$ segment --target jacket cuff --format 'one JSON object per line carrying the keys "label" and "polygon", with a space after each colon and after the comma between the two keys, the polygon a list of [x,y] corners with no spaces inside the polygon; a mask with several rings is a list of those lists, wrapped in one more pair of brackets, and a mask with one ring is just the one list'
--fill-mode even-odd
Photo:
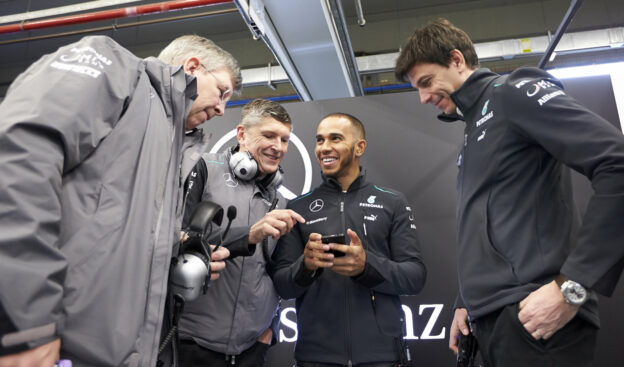
{"label": "jacket cuff", "polygon": [[367,262],[365,265],[364,271],[361,274],[351,277],[354,281],[368,288],[372,288],[382,283],[384,279],[380,273],[371,265]]}
{"label": "jacket cuff", "polygon": [[303,287],[308,287],[322,274],[323,270],[322,268],[317,268],[314,272],[310,273],[306,272],[305,267],[304,260],[303,262],[303,255],[298,262],[297,270],[294,276],[294,281],[298,286]]}
{"label": "jacket cuff", "polygon": [[249,243],[249,236],[245,234],[245,236],[235,241],[231,242],[224,246],[230,251],[230,255],[228,259],[232,259],[241,256],[252,256],[255,252],[257,245]]}
{"label": "jacket cuff", "polygon": [[58,338],[60,333],[60,326],[63,323],[59,321],[45,325],[23,330],[16,331],[5,333],[0,336],[0,356],[8,355],[22,352],[50,342]]}

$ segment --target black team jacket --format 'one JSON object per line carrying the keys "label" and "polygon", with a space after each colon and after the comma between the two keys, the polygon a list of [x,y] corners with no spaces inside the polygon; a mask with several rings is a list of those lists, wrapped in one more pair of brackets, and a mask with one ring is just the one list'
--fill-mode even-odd
{"label": "black team jacket", "polygon": [[[621,272],[624,255],[624,136],[613,125],[584,107],[564,92],[561,82],[542,70],[523,67],[506,76],[497,75],[486,69],[477,69],[451,97],[463,115],[466,125],[462,152],[459,158],[457,219],[459,232],[458,263],[460,291],[459,303],[464,305],[473,319],[485,315],[506,305],[518,302],[542,285],[551,281],[560,273],[601,294],[611,295]],[[569,172],[565,165],[590,178],[594,191],[580,227],[571,191]],[[580,316],[599,326],[597,304],[595,294],[579,311]]]}
{"label": "black team jacket", "polygon": [[[368,183],[362,173],[344,193],[338,182],[330,178],[323,177],[324,182],[311,192],[289,202],[288,207],[306,218],[305,224],[296,224],[292,231],[280,238],[273,259],[277,262],[273,278],[278,294],[285,299],[296,298],[298,329],[298,339],[295,351],[295,358],[300,361],[349,365],[370,362],[390,362],[399,360],[400,342],[403,335],[403,315],[399,295],[416,294],[422,289],[426,276],[426,270],[422,260],[412,211],[403,194]],[[348,244],[347,227],[356,232],[361,240],[366,254],[366,265],[363,273],[355,277],[342,276],[328,269],[318,269],[311,277],[303,272],[303,251],[311,232],[324,235],[344,233]]]}

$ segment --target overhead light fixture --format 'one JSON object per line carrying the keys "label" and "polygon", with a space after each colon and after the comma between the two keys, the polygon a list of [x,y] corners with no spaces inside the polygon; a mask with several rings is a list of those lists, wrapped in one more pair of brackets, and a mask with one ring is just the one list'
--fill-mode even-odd
{"label": "overhead light fixture", "polygon": [[597,64],[573,67],[569,67],[553,69],[548,70],[549,73],[559,79],[576,78],[603,75],[622,74],[624,71],[624,62]]}

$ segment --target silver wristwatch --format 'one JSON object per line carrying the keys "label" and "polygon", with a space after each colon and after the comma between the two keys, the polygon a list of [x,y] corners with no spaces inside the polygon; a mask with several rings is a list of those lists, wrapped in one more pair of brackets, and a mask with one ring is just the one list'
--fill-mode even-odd
{"label": "silver wristwatch", "polygon": [[559,286],[562,294],[566,302],[573,305],[579,306],[585,303],[588,297],[588,291],[580,284],[574,281],[567,279],[561,276],[556,279],[556,282]]}

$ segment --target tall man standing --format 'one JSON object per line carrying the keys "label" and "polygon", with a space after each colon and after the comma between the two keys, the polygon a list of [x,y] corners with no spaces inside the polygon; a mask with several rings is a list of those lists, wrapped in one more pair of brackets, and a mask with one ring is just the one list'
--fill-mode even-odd
{"label": "tall man standing", "polygon": [[160,60],[153,58],[139,59],[108,37],[97,36],[84,38],[40,59],[15,80],[0,107],[0,267],[0,366],[52,367],[59,357],[72,360],[74,366],[155,366],[167,287],[167,277],[173,245],[177,241],[181,218],[181,203],[179,170],[184,132],[224,112],[225,103],[233,91],[240,89],[241,79],[238,64],[232,56],[207,39],[196,36],[184,36],[175,40],[161,53]]}
{"label": "tall man standing", "polygon": [[[358,119],[348,114],[336,113],[323,118],[317,129],[315,153],[323,174],[323,184],[309,193],[292,200],[287,207],[305,216],[305,224],[296,224],[292,231],[281,238],[274,255],[276,266],[273,278],[279,294],[284,298],[296,298],[298,337],[295,352],[298,367],[351,366],[395,366],[406,361],[403,339],[403,314],[399,295],[419,293],[425,281],[426,271],[420,254],[419,243],[411,209],[403,194],[368,182],[359,164],[366,147],[364,127]],[[345,242],[335,238],[328,243],[323,243],[322,236],[342,234]]]}
{"label": "tall man standing", "polygon": [[[282,179],[279,165],[287,151],[292,127],[291,118],[285,109],[276,102],[256,98],[242,109],[241,122],[237,128],[238,145],[234,146],[222,153],[204,154],[189,178],[188,185],[187,213],[192,212],[196,204],[203,200],[210,200],[226,208],[232,205],[237,208],[237,215],[222,245],[232,252],[226,267],[220,274],[220,280],[212,284],[207,293],[196,300],[186,304],[180,322],[180,334],[181,342],[179,356],[180,366],[222,367],[235,366],[259,367],[264,365],[268,347],[277,341],[278,311],[279,299],[266,269],[277,240],[296,224],[305,220],[293,210],[285,209],[286,201],[277,191]],[[214,231],[215,237],[212,242],[218,241],[218,231]]]}
{"label": "tall man standing", "polygon": [[[467,314],[470,319],[487,366],[585,366],[591,364],[599,321],[595,292],[607,295],[612,293],[624,265],[624,136],[611,124],[579,104],[564,92],[561,82],[538,68],[521,68],[504,77],[478,67],[477,55],[467,34],[444,19],[438,19],[414,32],[403,48],[396,65],[396,76],[409,80],[419,90],[421,102],[433,104],[447,115],[456,115],[466,122],[463,148],[459,158],[458,247],[459,296],[450,335],[449,347],[456,352],[458,333],[468,334]],[[564,164],[589,177],[595,190],[579,230],[570,188],[571,183]]]}

